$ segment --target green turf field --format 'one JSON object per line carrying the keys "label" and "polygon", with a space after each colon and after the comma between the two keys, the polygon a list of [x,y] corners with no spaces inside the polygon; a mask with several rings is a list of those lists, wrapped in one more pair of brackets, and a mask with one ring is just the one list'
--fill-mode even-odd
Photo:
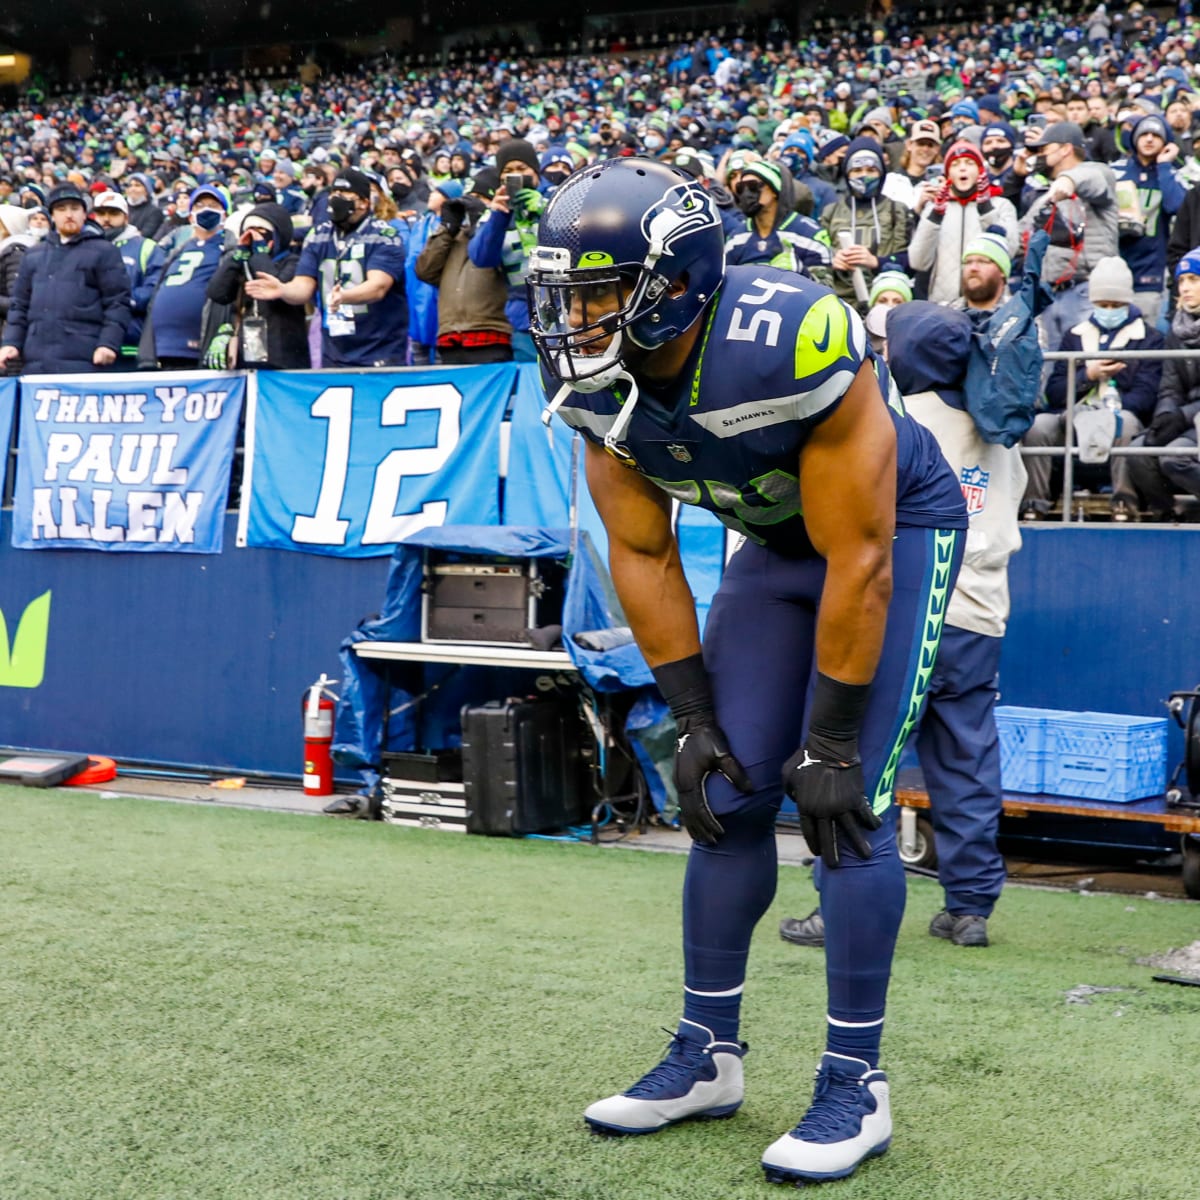
{"label": "green turf field", "polygon": [[[802,1114],[822,1040],[822,955],[780,942],[776,919],[808,912],[814,900],[808,871],[788,868],[753,951],[746,1009],[748,1101],[731,1121],[685,1125],[650,1138],[607,1140],[587,1134],[579,1113],[593,1099],[628,1085],[658,1058],[679,1010],[678,893],[683,857],[530,841],[517,842],[273,814],[0,787],[0,1022],[0,1197],[159,1200],[724,1200],[792,1194],[761,1179],[759,1153]],[[1164,1200],[1197,1192],[1196,1092],[1200,991],[1155,984],[1134,959],[1200,938],[1200,905],[1010,889],[993,921],[990,950],[961,950],[924,933],[940,894],[931,882],[915,879],[899,949],[883,1061],[890,1073],[896,1128],[891,1152],[820,1194],[853,1200]],[[1079,984],[1125,987],[1085,1005],[1067,1004],[1063,992]]]}

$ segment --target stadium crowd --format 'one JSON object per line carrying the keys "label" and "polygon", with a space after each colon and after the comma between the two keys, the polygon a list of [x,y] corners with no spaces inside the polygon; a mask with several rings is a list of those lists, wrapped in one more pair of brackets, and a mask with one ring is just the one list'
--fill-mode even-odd
{"label": "stadium crowd", "polygon": [[[957,28],[926,29],[898,10],[879,24],[795,39],[709,36],[648,53],[549,58],[490,56],[417,71],[385,65],[325,76],[311,63],[294,79],[230,76],[194,84],[160,80],[50,96],[33,89],[0,118],[0,366],[34,373],[142,368],[363,366],[532,360],[525,275],[541,211],[569,174],[607,157],[641,155],[670,163],[709,187],[723,216],[729,264],[767,263],[810,276],[858,308],[882,349],[888,308],[922,298],[986,317],[1020,278],[1029,234],[1046,229],[1052,244],[1041,274],[1056,296],[1041,320],[1044,348],[1113,353],[1079,366],[1077,433],[1119,520],[1174,517],[1177,492],[1200,497],[1195,425],[1200,409],[1200,361],[1121,360],[1121,350],[1200,347],[1200,40],[1185,0],[1172,12],[1098,5],[1073,12],[1023,7]],[[1030,446],[1063,444],[1069,373],[1061,361],[1048,374]],[[1022,515],[1038,520],[1051,510],[1051,460],[1032,457]],[[1134,444],[1171,450],[1160,457],[1107,459],[1108,447]]]}

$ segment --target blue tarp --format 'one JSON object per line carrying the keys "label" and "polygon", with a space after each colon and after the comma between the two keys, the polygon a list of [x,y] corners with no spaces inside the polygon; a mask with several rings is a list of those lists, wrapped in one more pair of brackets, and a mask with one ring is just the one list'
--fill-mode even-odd
{"label": "blue tarp", "polygon": [[[352,647],[363,641],[419,642],[424,550],[498,557],[545,558],[569,561],[563,616],[563,645],[588,685],[597,693],[651,687],[654,680],[637,647],[631,643],[608,651],[587,651],[574,643],[573,634],[625,624],[615,606],[607,576],[588,535],[581,532],[572,558],[570,530],[527,526],[440,526],[421,531],[398,546],[393,556],[381,614],[365,621],[342,642],[343,686],[337,710],[333,754],[339,764],[363,771],[371,788],[377,782],[381,751],[411,749],[421,740],[436,749],[459,744],[458,705],[466,699],[494,696],[501,682],[497,675],[518,676],[520,672],[481,668],[457,671],[451,685],[445,665],[425,669],[423,688],[438,687],[423,707],[420,739],[414,716],[418,694],[396,685],[384,665],[355,655]],[[649,729],[661,721],[665,708],[655,692],[648,690],[646,703],[638,711],[638,727]],[[660,808],[666,797],[661,781],[650,780],[651,792]],[[383,744],[386,713],[387,743]]]}

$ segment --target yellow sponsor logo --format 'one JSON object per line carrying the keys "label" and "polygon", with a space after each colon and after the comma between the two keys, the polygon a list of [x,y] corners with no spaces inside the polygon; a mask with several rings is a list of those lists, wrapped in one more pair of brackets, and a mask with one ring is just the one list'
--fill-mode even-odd
{"label": "yellow sponsor logo", "polygon": [[0,611],[0,687],[37,688],[43,681],[48,638],[51,597],[52,592],[48,590],[28,605],[21,616],[10,645],[8,627],[4,614]]}

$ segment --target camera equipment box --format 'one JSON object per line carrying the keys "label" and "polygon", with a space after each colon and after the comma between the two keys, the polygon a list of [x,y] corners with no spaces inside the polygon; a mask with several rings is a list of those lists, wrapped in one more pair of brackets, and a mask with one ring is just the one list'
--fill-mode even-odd
{"label": "camera equipment box", "polygon": [[556,559],[479,557],[475,559],[438,557],[427,552],[422,590],[421,641],[433,643],[484,643],[493,645],[527,647],[532,644],[528,631],[551,625],[561,625],[566,565]]}

